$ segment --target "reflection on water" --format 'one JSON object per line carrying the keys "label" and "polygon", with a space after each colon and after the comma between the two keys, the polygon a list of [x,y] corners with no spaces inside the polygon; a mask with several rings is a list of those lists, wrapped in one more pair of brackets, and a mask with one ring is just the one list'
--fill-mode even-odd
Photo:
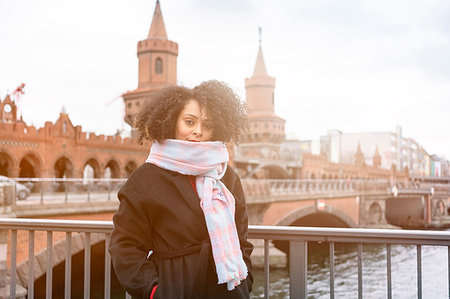
{"label": "reflection on water", "polygon": [[[449,298],[447,275],[447,247],[440,247],[422,246],[422,298]],[[392,245],[392,298],[417,298],[417,263],[416,246]],[[387,298],[386,251],[385,246],[379,245],[363,245],[363,298]],[[357,250],[356,245],[336,244],[335,249],[335,298],[358,298],[358,281]],[[319,246],[310,246],[308,256],[308,298],[329,298],[329,287],[330,283],[329,268],[328,244]],[[272,269],[270,273],[270,298],[289,298],[289,278],[287,269]],[[254,272],[255,279],[252,298],[264,298],[264,271],[257,268]]]}

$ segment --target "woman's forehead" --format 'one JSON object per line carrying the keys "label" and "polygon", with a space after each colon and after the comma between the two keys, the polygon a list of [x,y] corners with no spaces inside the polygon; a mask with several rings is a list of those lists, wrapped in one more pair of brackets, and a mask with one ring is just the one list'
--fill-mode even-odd
{"label": "woman's forehead", "polygon": [[200,104],[195,98],[191,98],[193,99],[188,100],[185,105],[181,113],[186,114],[193,114],[196,116],[203,116],[204,118],[208,118],[210,114],[208,110],[205,106]]}

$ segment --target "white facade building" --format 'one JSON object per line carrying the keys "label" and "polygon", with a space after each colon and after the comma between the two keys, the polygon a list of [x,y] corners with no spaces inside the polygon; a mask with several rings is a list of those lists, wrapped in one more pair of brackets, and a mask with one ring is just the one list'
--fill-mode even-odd
{"label": "white facade building", "polygon": [[377,148],[381,158],[381,168],[390,169],[394,164],[397,170],[404,170],[407,166],[410,174],[421,175],[427,175],[429,172],[429,156],[421,145],[417,143],[414,139],[403,137],[401,127],[398,125],[395,132],[373,132],[351,133],[343,133],[337,130],[329,130],[326,135],[320,137],[321,145],[321,152],[327,155],[328,159],[332,162],[337,163],[353,163],[354,156],[359,144],[364,155],[366,165],[373,165],[372,160]]}

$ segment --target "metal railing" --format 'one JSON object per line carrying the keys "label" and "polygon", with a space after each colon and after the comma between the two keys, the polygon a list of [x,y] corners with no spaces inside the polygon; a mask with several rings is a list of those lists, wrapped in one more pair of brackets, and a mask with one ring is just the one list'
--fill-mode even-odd
{"label": "metal railing", "polygon": [[[423,189],[429,190],[433,187],[433,191],[439,193],[450,194],[450,185],[446,184],[442,184],[413,181],[404,181],[392,182],[388,180],[348,179],[261,179],[242,179],[242,186],[248,198],[272,198],[293,195],[336,194],[334,195],[353,193],[375,193],[380,192],[389,193],[393,185],[399,189],[416,190]],[[108,201],[114,199],[117,192],[127,179],[125,178],[11,178],[16,182],[20,183],[28,188],[28,198],[35,202],[39,201],[41,204],[45,201],[90,201],[97,200]],[[16,185],[14,193],[18,193],[18,189]]]}
{"label": "metal railing", "polygon": [[[358,299],[363,297],[362,248],[364,244],[384,244],[386,248],[386,255],[387,265],[386,272],[387,288],[386,293],[388,298],[392,298],[391,263],[391,244],[398,244],[417,245],[417,297],[422,298],[422,259],[421,250],[423,245],[446,246],[450,255],[450,232],[440,231],[415,231],[335,228],[286,227],[259,226],[249,226],[249,238],[264,240],[264,297],[269,299],[269,240],[283,240],[289,242],[290,298],[307,298],[308,292],[307,279],[308,275],[307,270],[308,242],[329,242],[330,276],[330,297],[334,299],[334,262],[335,254],[334,247],[336,243],[349,243],[356,244],[358,249]],[[52,290],[53,244],[52,240],[53,232],[66,232],[65,254],[65,286],[65,298],[70,298],[71,288],[71,250],[72,234],[76,232],[85,234],[84,275],[84,298],[89,298],[90,291],[91,241],[91,233],[97,233],[104,234],[105,241],[104,298],[110,298],[111,280],[111,260],[108,250],[113,223],[109,221],[41,220],[31,219],[0,219],[0,230],[7,230],[11,232],[10,294],[16,294],[17,273],[17,230],[24,230],[29,232],[28,283],[28,298],[34,298],[34,249],[34,231],[47,231],[47,261],[52,261],[47,263],[46,290],[46,298],[52,298]],[[450,277],[450,260],[447,256],[448,271],[447,282]]]}
{"label": "metal railing", "polygon": [[[28,188],[27,202],[33,201],[43,203],[46,201],[77,201],[110,200],[115,199],[115,195],[122,185],[126,182],[127,178],[12,178],[12,179]],[[248,197],[272,197],[286,195],[331,193],[336,194],[355,192],[388,192],[391,186],[389,181],[385,180],[373,180],[351,179],[342,180],[336,179],[303,179],[269,180],[243,179],[242,182],[243,189]],[[15,194],[19,190],[16,185]]]}
{"label": "metal railing", "polygon": [[325,193],[328,196],[342,196],[357,195],[362,193],[369,194],[374,194],[389,193],[391,188],[390,182],[386,180],[373,180],[351,179],[342,180],[336,179],[298,179],[268,180],[264,179],[260,180],[256,179],[242,179],[242,186],[250,204],[255,200],[259,202],[264,201],[272,201],[279,198],[287,199],[288,197],[297,200],[299,196],[309,198],[316,196],[323,196]]}
{"label": "metal railing", "polygon": [[[109,201],[115,199],[116,194],[122,185],[126,182],[127,178],[13,178],[13,180],[27,187],[29,192],[27,198],[29,200],[39,201],[42,204],[44,200],[53,201],[62,201],[67,202],[71,200],[75,201],[80,200],[89,202],[98,198]],[[19,191],[18,190],[17,186],[15,186],[15,192]]]}

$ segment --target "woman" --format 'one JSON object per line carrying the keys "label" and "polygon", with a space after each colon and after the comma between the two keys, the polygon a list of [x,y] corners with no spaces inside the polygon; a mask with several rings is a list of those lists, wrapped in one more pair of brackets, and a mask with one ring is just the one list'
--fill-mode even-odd
{"label": "woman", "polygon": [[247,240],[248,223],[245,200],[239,177],[231,167],[227,166],[228,154],[224,142],[237,141],[246,124],[245,112],[237,97],[229,87],[216,81],[208,81],[192,89],[176,86],[163,89],[153,100],[146,103],[135,119],[135,126],[138,131],[138,141],[148,140],[153,142],[149,156],[145,164],[135,170],[118,194],[120,205],[113,218],[114,227],[109,248],[116,275],[126,291],[137,298],[248,298],[252,287],[251,261],[249,257],[254,247]]}

